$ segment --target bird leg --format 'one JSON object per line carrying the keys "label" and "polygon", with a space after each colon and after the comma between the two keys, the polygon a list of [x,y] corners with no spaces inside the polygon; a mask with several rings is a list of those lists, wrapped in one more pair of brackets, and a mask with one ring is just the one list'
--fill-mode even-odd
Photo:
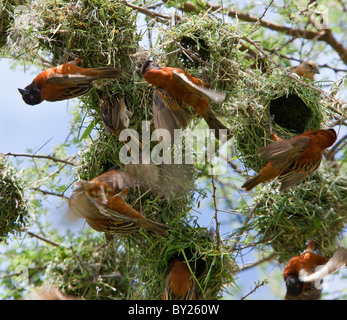
{"label": "bird leg", "polygon": [[272,115],[269,120],[269,126],[270,134],[270,138],[274,141],[282,141],[284,140],[280,138],[275,134],[273,132],[272,122],[274,121],[274,115]]}
{"label": "bird leg", "polygon": [[274,120],[274,115],[272,115],[269,120],[269,126],[270,134],[273,134],[273,130],[272,123]]}
{"label": "bird leg", "polygon": [[130,190],[127,186],[126,188],[114,196],[119,196],[123,198],[124,199],[126,195],[130,192]]}
{"label": "bird leg", "polygon": [[80,59],[76,56],[67,51],[67,50],[68,49],[64,48],[64,54],[66,54],[71,58],[75,60],[69,62],[69,63],[76,64],[76,65],[80,63]]}

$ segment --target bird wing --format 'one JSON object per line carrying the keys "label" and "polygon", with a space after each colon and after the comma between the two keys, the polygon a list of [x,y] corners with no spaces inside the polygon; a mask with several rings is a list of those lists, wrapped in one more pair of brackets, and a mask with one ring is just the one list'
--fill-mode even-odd
{"label": "bird wing", "polygon": [[46,83],[58,86],[57,87],[57,92],[61,91],[61,94],[55,98],[55,102],[56,101],[74,98],[84,94],[90,91],[93,86],[92,81],[98,78],[94,76],[89,76],[70,74],[58,74],[56,73],[51,76],[47,78]]}
{"label": "bird wing", "polygon": [[73,83],[77,84],[79,83],[90,82],[99,78],[96,76],[90,76],[79,74],[65,74],[55,73],[47,77],[46,82],[52,84],[60,84]]}
{"label": "bird wing", "polygon": [[285,163],[292,163],[298,156],[303,149],[307,146],[310,141],[310,137],[302,137],[302,139],[293,139],[278,141],[262,147],[258,149],[257,153],[267,161],[273,161],[273,166],[278,167],[283,167]]}
{"label": "bird wing", "polygon": [[174,79],[176,80],[182,85],[189,91],[195,94],[202,96],[204,96],[210,99],[215,103],[219,104],[223,102],[226,98],[226,94],[222,92],[218,91],[215,91],[195,84],[187,77],[185,73],[179,72],[175,70],[172,74],[173,74]]}
{"label": "bird wing", "polygon": [[113,129],[114,130],[118,130],[120,131],[128,127],[129,119],[127,113],[123,110],[120,99],[116,96],[111,103],[110,99],[104,99],[100,102],[99,107],[102,119],[105,126],[111,133]]}
{"label": "bird wing", "polygon": [[85,191],[79,188],[76,188],[72,193],[71,197],[69,198],[68,205],[68,216],[71,220],[75,220],[77,218],[94,219],[96,214],[98,214],[98,210],[89,199],[86,194]]}
{"label": "bird wing", "polygon": [[183,128],[183,129],[187,127],[191,119],[190,114],[183,103],[176,99],[169,96],[165,91],[161,89],[157,89],[154,93],[153,97],[153,101],[152,110],[154,119],[154,125],[155,129],[164,129],[168,130],[170,134],[171,140],[174,138],[174,130]]}
{"label": "bird wing", "polygon": [[129,216],[124,215],[116,211],[109,208],[104,204],[101,203],[95,198],[89,194],[87,194],[88,197],[97,208],[102,216],[107,218],[106,226],[105,227],[108,232],[121,233],[131,233],[139,229],[139,224],[138,226],[137,220]]}
{"label": "bird wing", "polygon": [[282,172],[280,176],[278,177],[278,181],[281,182],[280,192],[288,188],[289,187],[297,184],[309,176],[310,172],[300,172],[288,170],[289,171]]}
{"label": "bird wing", "polygon": [[335,272],[344,267],[347,266],[347,249],[341,247],[337,249],[333,255],[326,264],[322,266],[319,270],[309,275],[304,269],[300,270],[299,275],[299,279],[304,282],[311,282],[322,279],[330,274]]}

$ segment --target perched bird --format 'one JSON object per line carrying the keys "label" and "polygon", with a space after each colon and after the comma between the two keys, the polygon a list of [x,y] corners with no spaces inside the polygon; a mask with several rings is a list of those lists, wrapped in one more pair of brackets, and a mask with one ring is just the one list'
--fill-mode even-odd
{"label": "perched bird", "polygon": [[205,270],[206,264],[202,257],[193,258],[193,253],[191,249],[186,249],[185,253],[187,260],[189,263],[189,268],[186,261],[181,253],[177,253],[170,257],[169,261],[168,274],[165,281],[165,290],[163,296],[163,300],[199,300],[199,288],[197,283],[190,269],[194,272],[195,277],[200,277],[204,270]]}
{"label": "perched bird", "polygon": [[299,65],[291,68],[290,71],[293,73],[295,73],[301,77],[308,78],[306,79],[314,80],[315,73],[316,74],[320,74],[317,64],[311,61],[304,61]]}
{"label": "perched bird", "polygon": [[262,170],[254,177],[245,182],[242,187],[249,191],[257,185],[276,178],[276,176],[281,184],[280,192],[289,187],[297,184],[310,175],[319,167],[322,159],[322,152],[327,148],[333,145],[337,139],[337,135],[334,129],[320,130],[310,130],[293,138],[287,140],[283,140],[277,136],[272,131],[272,122],[275,117],[270,117],[270,125],[271,139],[275,142],[258,149],[257,153],[264,158],[268,162]]}
{"label": "perched bird", "polygon": [[[91,228],[97,231],[108,234],[123,233],[131,233],[142,227],[150,230],[162,236],[167,236],[169,228],[165,225],[148,219],[127,203],[125,202],[124,198],[130,190],[128,186],[134,186],[137,181],[122,171],[118,167],[114,167],[90,181],[86,181],[82,180],[78,182],[69,200],[69,212],[75,216],[84,218]],[[115,194],[119,189],[124,189],[120,192]]]}
{"label": "perched bird", "polygon": [[120,72],[112,67],[88,68],[82,68],[78,66],[80,59],[76,58],[75,60],[52,68],[47,69],[42,72],[24,89],[18,89],[21,94],[24,101],[30,105],[35,105],[40,103],[45,100],[53,102],[73,98],[84,94],[91,90],[93,85],[92,82],[97,79],[110,78],[116,78],[120,76]]}
{"label": "perched bird", "polygon": [[[219,140],[219,129],[226,130],[228,140],[232,135],[230,130],[219,121],[211,109],[208,99],[212,100],[215,103],[222,103],[225,99],[225,94],[217,91],[210,90],[208,84],[194,77],[180,69],[169,67],[161,67],[153,61],[149,60],[142,66],[142,73],[145,80],[150,84],[161,90],[156,90],[154,104],[156,107],[154,114],[156,118],[155,122],[159,125],[165,125],[168,120],[168,114],[163,106],[163,104],[176,115],[179,114],[180,119],[177,124],[177,115],[175,120],[176,124],[170,119],[169,124],[165,129],[170,130],[170,126],[174,124],[179,127],[184,128],[190,120],[189,113],[182,111],[185,105],[191,106],[197,114],[204,118],[210,128],[215,130],[215,135]],[[164,111],[167,113],[162,113]]]}
{"label": "perched bird", "polygon": [[[286,294],[285,299],[290,300],[298,299],[303,300],[316,300],[320,299],[322,292],[322,288],[321,283],[323,278],[332,273],[345,266],[347,262],[347,250],[343,248],[339,248],[330,259],[322,256],[320,254],[314,253],[314,242],[309,241],[306,251],[301,255],[294,257],[289,261],[284,270],[283,275],[286,287]],[[315,269],[321,269],[318,271]]]}

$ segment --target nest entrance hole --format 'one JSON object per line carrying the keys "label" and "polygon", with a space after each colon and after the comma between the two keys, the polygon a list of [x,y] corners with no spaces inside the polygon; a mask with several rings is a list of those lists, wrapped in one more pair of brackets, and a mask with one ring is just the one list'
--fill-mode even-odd
{"label": "nest entrance hole", "polygon": [[[188,50],[193,53],[198,57],[207,62],[210,58],[210,51],[209,47],[206,42],[202,39],[197,36],[197,39],[185,36],[181,39],[180,43],[182,47]],[[188,58],[187,54],[181,53],[179,56],[185,68],[196,68],[200,67],[200,62],[190,57]]]}
{"label": "nest entrance hole", "polygon": [[274,116],[274,121],[280,126],[286,129],[294,132],[300,134],[304,132],[313,115],[311,110],[299,96],[294,94],[290,94],[287,96],[282,96],[271,100],[270,105],[270,114]]}

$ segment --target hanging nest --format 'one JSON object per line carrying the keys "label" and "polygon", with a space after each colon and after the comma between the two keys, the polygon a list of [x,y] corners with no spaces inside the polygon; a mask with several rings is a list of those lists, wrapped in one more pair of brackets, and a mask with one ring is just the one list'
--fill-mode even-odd
{"label": "hanging nest", "polygon": [[273,125],[274,133],[283,139],[288,139],[311,129],[317,130],[321,129],[322,120],[326,120],[324,115],[325,109],[322,104],[320,94],[316,91],[310,88],[299,85],[295,80],[290,80],[284,75],[278,74],[262,81],[254,82],[253,85],[257,84],[258,88],[252,87],[252,94],[248,94],[248,89],[242,97],[237,98],[238,101],[242,101],[243,107],[236,117],[237,121],[234,132],[235,134],[235,150],[239,159],[248,170],[252,169],[258,172],[266,163],[257,154],[257,150],[270,142],[269,121],[270,117],[274,114],[274,120]]}
{"label": "hanging nest", "polygon": [[124,71],[129,71],[130,55],[135,52],[134,43],[138,40],[135,21],[136,17],[129,8],[120,3],[109,1],[94,0],[87,3],[83,1],[69,1],[51,2],[33,1],[27,6],[28,10],[15,17],[20,23],[15,22],[9,33],[9,41],[13,51],[21,50],[21,54],[30,54],[36,50],[49,52],[53,55],[52,64],[62,63],[62,57],[67,58],[64,54],[64,49],[80,58],[83,62],[83,67],[97,67],[111,64]]}
{"label": "hanging nest", "polygon": [[255,200],[258,204],[257,208],[254,214],[254,220],[250,227],[258,232],[257,241],[261,244],[266,245],[270,245],[278,256],[278,261],[283,262],[287,261],[292,257],[301,253],[305,250],[308,240],[313,240],[317,249],[324,255],[329,256],[335,251],[338,245],[338,240],[347,222],[347,179],[342,176],[338,176],[335,172],[322,167],[303,182],[286,192],[279,193],[277,186],[278,182],[274,181],[265,185]]}
{"label": "hanging nest", "polygon": [[[200,258],[203,262],[203,266],[197,273],[196,279],[199,287],[200,294],[200,298],[205,300],[218,299],[221,295],[224,286],[231,285],[234,283],[234,277],[237,267],[231,253],[223,246],[220,250],[216,250],[216,241],[206,229],[199,226],[195,217],[183,213],[186,217],[184,220],[179,216],[171,221],[170,226],[171,228],[169,237],[153,243],[149,246],[137,241],[131,245],[137,247],[139,251],[134,252],[138,261],[141,261],[138,268],[142,270],[139,274],[139,280],[143,283],[143,287],[139,289],[140,296],[137,298],[144,299],[162,299],[164,288],[165,280],[167,276],[170,259],[175,255],[183,255],[187,263],[193,264]],[[186,254],[187,250],[195,253],[191,255]]]}
{"label": "hanging nest", "polygon": [[28,227],[29,223],[29,216],[27,204],[24,194],[24,184],[19,175],[6,161],[5,158],[0,155],[0,242],[6,242],[6,240],[10,234],[18,235]]}
{"label": "hanging nest", "polygon": [[45,274],[45,284],[55,284],[65,294],[81,297],[87,300],[108,300],[133,299],[132,295],[138,284],[136,280],[137,268],[137,262],[133,259],[131,248],[126,248],[130,251],[128,255],[121,243],[114,242],[112,246],[107,246],[103,238],[94,235],[90,231],[85,231],[84,236],[89,232],[87,241],[76,239],[73,249],[74,254],[71,253],[71,249],[62,247],[57,251],[54,259],[49,262]]}

